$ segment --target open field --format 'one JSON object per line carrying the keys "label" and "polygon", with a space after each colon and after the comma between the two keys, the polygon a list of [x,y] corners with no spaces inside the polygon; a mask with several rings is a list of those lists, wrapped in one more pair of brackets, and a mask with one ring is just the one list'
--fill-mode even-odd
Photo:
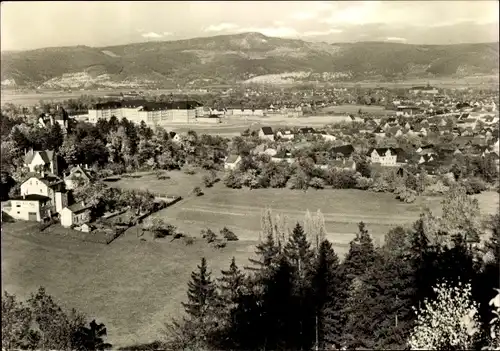
{"label": "open field", "polygon": [[25,299],[41,285],[65,308],[74,308],[107,325],[108,339],[115,347],[124,347],[154,341],[159,335],[159,329],[163,327],[163,323],[180,314],[182,309],[180,302],[186,300],[187,284],[191,271],[195,269],[201,257],[206,257],[214,275],[218,275],[221,269],[228,269],[231,257],[235,256],[239,266],[247,264],[247,260],[252,244],[244,241],[229,243],[225,249],[218,251],[198,240],[191,246],[186,246],[182,241],[166,242],[140,242],[137,238],[134,229],[130,230],[110,245],[87,243],[49,234],[39,233],[37,229],[30,230],[25,222],[3,224],[2,237],[2,288]]}
{"label": "open field", "polygon": [[363,113],[367,113],[375,115],[382,115],[380,116],[395,114],[395,111],[390,110],[386,110],[383,106],[363,105],[338,105],[336,106],[330,106],[323,109],[324,112],[328,112],[338,114],[357,114],[360,109]]}
{"label": "open field", "polygon": [[152,172],[138,172],[137,175],[143,175],[139,178],[121,178],[120,180],[111,182],[104,182],[108,185],[112,187],[122,188],[128,190],[147,190],[154,193],[159,193],[166,194],[170,196],[180,196],[185,197],[197,186],[202,187],[203,185],[202,178],[205,173],[199,172],[193,175],[188,175],[180,171],[171,171],[163,173],[171,178],[170,179],[162,180],[157,179],[156,175],[150,173]]}
{"label": "open field", "polygon": [[[313,212],[320,208],[325,217],[328,237],[341,258],[348,249],[348,244],[357,230],[357,223],[363,219],[375,242],[380,244],[385,233],[394,225],[414,222],[424,205],[439,213],[440,197],[420,198],[413,204],[405,204],[395,200],[392,194],[375,193],[353,190],[310,190],[306,192],[283,189],[239,190],[227,189],[220,183],[209,189],[204,189],[205,195],[200,197],[188,196],[182,201],[155,214],[164,218],[185,233],[198,237],[201,229],[208,227],[217,232],[225,225],[239,235],[240,241],[230,243],[221,252],[213,249],[198,239],[189,247],[181,240],[140,242],[136,235],[138,229],[133,227],[110,245],[95,244],[53,235],[50,231],[39,234],[37,228],[26,222],[4,223],[2,230],[2,288],[23,298],[42,285],[65,308],[73,307],[106,324],[110,342],[119,347],[155,341],[164,322],[179,315],[182,310],[180,302],[185,300],[186,286],[191,271],[196,267],[201,257],[205,256],[215,276],[222,269],[226,269],[233,255],[240,267],[247,264],[259,236],[261,208],[270,206],[274,213],[281,213],[287,216],[289,225],[304,218],[304,212],[308,209]],[[133,188],[147,188],[152,191],[167,191],[179,189],[178,194],[190,189],[198,175],[188,176],[180,172],[173,172],[172,183],[154,180],[152,176],[119,180],[114,186]],[[493,213],[498,209],[498,193],[482,193],[478,198],[483,211]]]}

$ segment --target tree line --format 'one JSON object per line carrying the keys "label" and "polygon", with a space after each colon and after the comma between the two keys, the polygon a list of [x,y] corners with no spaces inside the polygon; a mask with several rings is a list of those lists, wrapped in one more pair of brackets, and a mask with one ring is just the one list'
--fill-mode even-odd
{"label": "tree line", "polygon": [[[500,220],[497,214],[490,223],[492,234],[483,247],[472,245],[466,240],[468,234],[465,230],[448,232],[446,226],[440,226],[433,235],[429,219],[424,214],[409,228],[397,227],[387,232],[383,245],[376,248],[366,225],[362,222],[345,258],[341,261],[330,242],[324,238],[324,225],[296,224],[290,235],[282,231],[282,226],[268,213],[264,213],[262,238],[248,267],[240,268],[233,258],[227,270],[221,271],[220,278],[214,278],[204,257],[192,274],[188,285],[187,300],[183,305],[186,316],[168,323],[163,336],[163,348],[175,350],[250,350],[375,349],[474,349],[498,347],[498,339],[493,331],[499,328],[493,303],[499,287],[498,273],[500,268]],[[434,236],[448,238],[438,242]]]}

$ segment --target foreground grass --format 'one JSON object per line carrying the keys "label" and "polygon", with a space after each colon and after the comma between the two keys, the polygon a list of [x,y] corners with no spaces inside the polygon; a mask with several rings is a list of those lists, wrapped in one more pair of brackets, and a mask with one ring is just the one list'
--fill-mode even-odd
{"label": "foreground grass", "polygon": [[229,244],[227,248],[218,251],[198,240],[191,246],[186,246],[182,241],[166,242],[141,242],[136,238],[133,230],[110,245],[105,245],[82,242],[27,230],[25,222],[4,224],[2,235],[2,288],[24,299],[41,285],[63,306],[67,308],[73,307],[106,324],[110,342],[117,347],[126,347],[134,344],[151,342],[157,338],[164,322],[180,315],[182,307],[180,302],[185,300],[186,286],[191,272],[199,262],[202,256],[206,257],[215,275],[222,269],[226,269],[234,255],[239,265],[244,265],[252,251],[252,243],[242,241]]}

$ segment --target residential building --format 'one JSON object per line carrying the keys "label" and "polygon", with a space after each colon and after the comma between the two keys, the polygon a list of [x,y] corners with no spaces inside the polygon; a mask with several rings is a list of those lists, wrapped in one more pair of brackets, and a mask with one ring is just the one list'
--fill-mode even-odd
{"label": "residential building", "polygon": [[82,185],[86,184],[91,181],[93,177],[91,171],[79,165],[72,168],[69,172],[64,178],[64,182],[66,186],[66,189],[70,190],[75,189],[77,185],[82,184]]}
{"label": "residential building", "polygon": [[20,184],[20,192],[21,196],[35,195],[39,195],[47,197],[51,200],[51,205],[53,210],[58,213],[63,207],[67,205],[67,194],[64,188],[64,182],[58,177],[48,175],[30,174],[25,181]]}
{"label": "residential building", "polygon": [[45,218],[50,216],[51,201],[49,197],[41,195],[32,194],[13,198],[9,202],[2,210],[14,219],[40,222],[44,220]]}
{"label": "residential building", "polygon": [[58,165],[57,156],[55,152],[51,150],[41,151],[34,151],[32,149],[25,154],[24,162],[24,166],[29,168],[29,172],[48,172],[52,174],[57,175],[59,170],[58,169]]}
{"label": "residential building", "polygon": [[338,146],[331,148],[330,151],[331,157],[335,160],[339,160],[350,159],[355,150],[353,146],[350,144],[345,144],[347,145]]}
{"label": "residential building", "polygon": [[258,134],[261,139],[268,139],[274,141],[274,133],[271,127],[261,127]]}
{"label": "residential building", "polygon": [[70,206],[67,206],[62,209],[60,213],[61,225],[65,227],[69,227],[73,225],[77,226],[82,224],[87,223],[91,220],[91,205],[86,203],[82,201],[74,204]]}
{"label": "residential building", "polygon": [[241,156],[232,154],[234,155],[227,156],[224,166],[224,169],[228,170],[232,170],[236,169],[236,168],[241,161]]}
{"label": "residential building", "polygon": [[293,140],[295,136],[293,132],[289,130],[285,130],[283,131],[279,131],[277,132],[277,136],[282,139],[291,140]]}
{"label": "residential building", "polygon": [[403,150],[400,148],[371,148],[367,154],[368,157],[370,157],[372,163],[376,164],[380,164],[382,166],[399,166],[407,163],[407,160]]}

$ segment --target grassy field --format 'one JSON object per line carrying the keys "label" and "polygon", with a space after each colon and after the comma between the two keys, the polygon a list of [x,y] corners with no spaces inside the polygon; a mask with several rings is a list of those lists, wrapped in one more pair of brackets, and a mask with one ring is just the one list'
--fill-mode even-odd
{"label": "grassy field", "polygon": [[395,114],[395,112],[390,110],[386,110],[383,106],[359,105],[339,105],[337,106],[330,106],[323,109],[324,112],[328,112],[338,114],[357,114],[360,109],[362,112],[377,115],[386,115]]}
{"label": "grassy field", "polygon": [[49,234],[41,233],[27,227],[25,222],[3,224],[2,233],[2,288],[24,299],[41,285],[65,308],[74,308],[85,313],[91,318],[96,318],[107,325],[109,341],[116,347],[122,347],[154,341],[158,336],[163,323],[180,314],[182,307],[180,302],[186,300],[187,283],[191,271],[195,269],[201,257],[206,257],[214,275],[218,275],[221,269],[227,269],[233,255],[241,266],[247,264],[247,258],[252,249],[252,243],[242,241],[231,243],[225,249],[218,251],[197,240],[192,246],[186,246],[182,241],[166,242],[141,242],[137,239],[134,228],[110,245],[87,243]]}
{"label": "grassy field", "polygon": [[198,172],[193,175],[188,175],[180,171],[165,172],[171,179],[160,180],[153,174],[149,174],[150,172],[137,173],[137,175],[143,175],[139,178],[121,178],[120,180],[111,182],[106,182],[106,184],[112,187],[122,188],[128,190],[147,190],[156,193],[166,194],[170,196],[180,196],[185,197],[197,186],[202,187],[203,185],[202,179],[205,172]]}
{"label": "grassy field", "polygon": [[[110,341],[117,347],[127,347],[135,344],[151,342],[157,339],[164,322],[180,315],[182,309],[180,302],[185,301],[186,287],[190,274],[204,255],[207,259],[214,276],[227,267],[233,255],[240,266],[246,266],[248,257],[252,255],[259,235],[261,209],[266,206],[271,207],[273,212],[287,215],[289,225],[304,218],[304,212],[308,209],[313,212],[320,208],[326,220],[327,236],[340,256],[344,255],[360,221],[365,222],[376,243],[380,244],[385,233],[394,225],[414,222],[425,205],[439,214],[440,197],[420,198],[413,204],[405,204],[395,200],[393,195],[352,190],[310,190],[306,192],[283,189],[237,190],[227,189],[220,183],[209,189],[204,189],[206,195],[199,197],[187,195],[184,200],[155,214],[178,226],[179,230],[197,238],[192,246],[186,246],[183,241],[139,241],[136,228],[132,228],[110,245],[87,243],[47,233],[40,233],[25,222],[3,224],[2,232],[2,288],[23,298],[42,284],[64,308],[73,307],[106,324]],[[173,172],[172,180],[158,181],[151,176],[122,179],[113,186],[148,189],[152,191],[173,191],[180,196],[190,189],[202,175],[188,176],[180,172]],[[227,247],[219,251],[207,246],[199,237],[200,230],[208,227],[217,232],[225,225],[239,235],[240,241],[229,243]],[[493,213],[498,210],[498,193],[485,193],[478,196],[482,211]]]}

